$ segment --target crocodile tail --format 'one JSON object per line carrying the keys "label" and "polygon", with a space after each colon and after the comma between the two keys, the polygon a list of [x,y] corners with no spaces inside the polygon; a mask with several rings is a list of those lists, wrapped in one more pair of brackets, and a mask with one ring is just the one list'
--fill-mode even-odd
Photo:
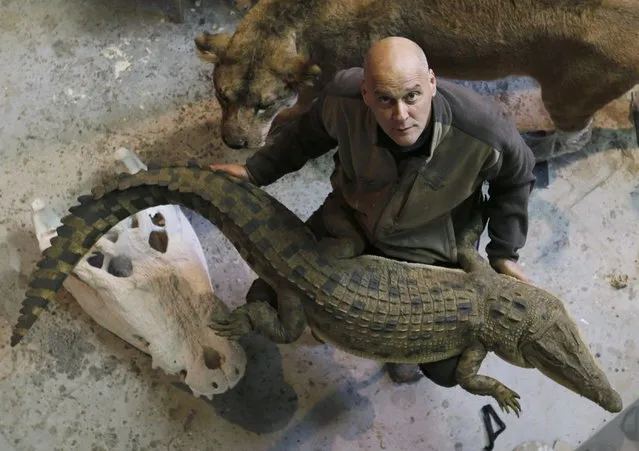
{"label": "crocodile tail", "polygon": [[[226,217],[238,222],[240,215],[252,214],[243,212],[242,207],[248,205],[255,211],[260,209],[271,210],[280,210],[285,208],[267,194],[248,182],[242,181],[220,172],[201,169],[191,163],[188,167],[168,167],[162,168],[150,166],[148,170],[133,174],[121,174],[106,185],[94,187],[92,194],[78,197],[79,205],[69,208],[70,213],[61,220],[62,224],[57,230],[57,237],[53,238],[50,247],[45,250],[36,270],[30,276],[26,293],[11,339],[11,347],[16,346],[28,332],[39,316],[55,298],[64,281],[81,259],[108,230],[124,219],[144,209],[167,204],[180,204],[190,208],[208,218],[218,218],[217,224],[223,232]],[[296,218],[289,215],[292,221]]]}

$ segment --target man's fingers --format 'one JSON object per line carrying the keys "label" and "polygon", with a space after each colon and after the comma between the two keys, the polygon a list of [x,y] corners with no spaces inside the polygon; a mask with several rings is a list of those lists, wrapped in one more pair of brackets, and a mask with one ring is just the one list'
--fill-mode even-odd
{"label": "man's fingers", "polygon": [[530,282],[530,281],[525,275],[523,271],[519,265],[514,262],[510,261],[506,261],[505,266],[506,272],[515,277],[525,282]]}
{"label": "man's fingers", "polygon": [[213,170],[220,170],[226,172],[231,175],[240,178],[244,179],[248,179],[248,174],[244,165],[238,164],[214,164],[209,166]]}
{"label": "man's fingers", "polygon": [[526,277],[523,273],[516,271],[509,271],[504,274],[506,274],[516,278],[522,281],[530,284],[532,283],[531,280]]}
{"label": "man's fingers", "polygon": [[492,266],[498,272],[518,279],[528,284],[532,284],[532,282],[529,278],[525,276],[524,272],[521,268],[517,263],[510,260],[500,259],[494,262]]}

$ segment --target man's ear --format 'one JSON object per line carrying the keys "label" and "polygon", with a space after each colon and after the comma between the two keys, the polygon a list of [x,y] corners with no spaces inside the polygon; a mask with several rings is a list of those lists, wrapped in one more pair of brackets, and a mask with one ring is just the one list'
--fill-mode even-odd
{"label": "man's ear", "polygon": [[429,80],[431,87],[432,95],[433,97],[436,95],[437,89],[436,82],[436,78],[434,73],[431,68],[430,70],[429,68]]}
{"label": "man's ear", "polygon": [[362,79],[360,83],[360,90],[364,103],[368,106],[369,106],[367,96],[367,90],[366,86],[365,79]]}
{"label": "man's ear", "polygon": [[321,74],[321,69],[318,65],[311,63],[306,57],[299,55],[291,57],[282,63],[281,67],[273,67],[273,70],[281,76],[284,81],[291,84],[302,84],[312,86]]}
{"label": "man's ear", "polygon": [[205,32],[195,38],[196,53],[201,60],[215,64],[222,59],[231,39],[231,35],[227,33],[210,34]]}

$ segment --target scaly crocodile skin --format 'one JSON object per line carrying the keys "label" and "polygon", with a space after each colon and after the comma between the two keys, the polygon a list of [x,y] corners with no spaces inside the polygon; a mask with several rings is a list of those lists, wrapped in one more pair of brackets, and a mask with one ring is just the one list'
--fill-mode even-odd
{"label": "scaly crocodile skin", "polygon": [[103,234],[120,221],[141,210],[158,205],[181,204],[208,219],[230,240],[250,267],[277,291],[278,311],[263,301],[243,305],[224,318],[213,318],[210,326],[221,335],[238,338],[254,329],[277,343],[295,342],[308,323],[322,340],[357,356],[388,362],[432,362],[462,354],[456,375],[460,386],[473,394],[493,396],[502,409],[520,414],[520,407],[517,394],[493,378],[476,373],[489,350],[516,366],[538,369],[550,378],[612,412],[621,411],[622,402],[591,354],[576,325],[560,300],[542,289],[494,272],[471,245],[483,228],[480,218],[459,240],[459,253],[462,270],[415,264],[366,255],[348,259],[332,259],[318,247],[314,235],[296,215],[262,189],[221,172],[214,172],[191,164],[187,167],[152,167],[134,175],[122,174],[107,186],[94,188],[91,195],[78,198],[80,205],[72,207],[31,277],[11,342],[14,347],[27,333],[48,303],[53,301],[67,275]]}

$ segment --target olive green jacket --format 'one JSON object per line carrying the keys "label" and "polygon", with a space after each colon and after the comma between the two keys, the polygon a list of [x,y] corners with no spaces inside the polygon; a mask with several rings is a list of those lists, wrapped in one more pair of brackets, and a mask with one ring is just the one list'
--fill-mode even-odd
{"label": "olive green jacket", "polygon": [[488,230],[490,241],[486,248],[489,259],[501,257],[517,261],[519,249],[525,244],[528,226],[528,201],[535,179],[533,173],[534,157],[509,118],[497,105],[471,90],[443,80],[438,80],[436,94],[433,98],[431,136],[416,157],[397,160],[391,147],[380,142],[382,132],[360,94],[361,68],[340,71],[307,112],[280,134],[274,144],[259,150],[247,159],[246,166],[253,181],[261,186],[271,184],[286,174],[300,169],[309,160],[320,156],[339,146],[335,155],[335,170],[331,177],[332,186],[353,210],[355,218],[372,245],[385,255],[404,260],[428,263],[455,263],[457,259],[455,232],[461,229],[482,200],[482,184],[487,180],[489,197],[485,206],[489,217]]}

